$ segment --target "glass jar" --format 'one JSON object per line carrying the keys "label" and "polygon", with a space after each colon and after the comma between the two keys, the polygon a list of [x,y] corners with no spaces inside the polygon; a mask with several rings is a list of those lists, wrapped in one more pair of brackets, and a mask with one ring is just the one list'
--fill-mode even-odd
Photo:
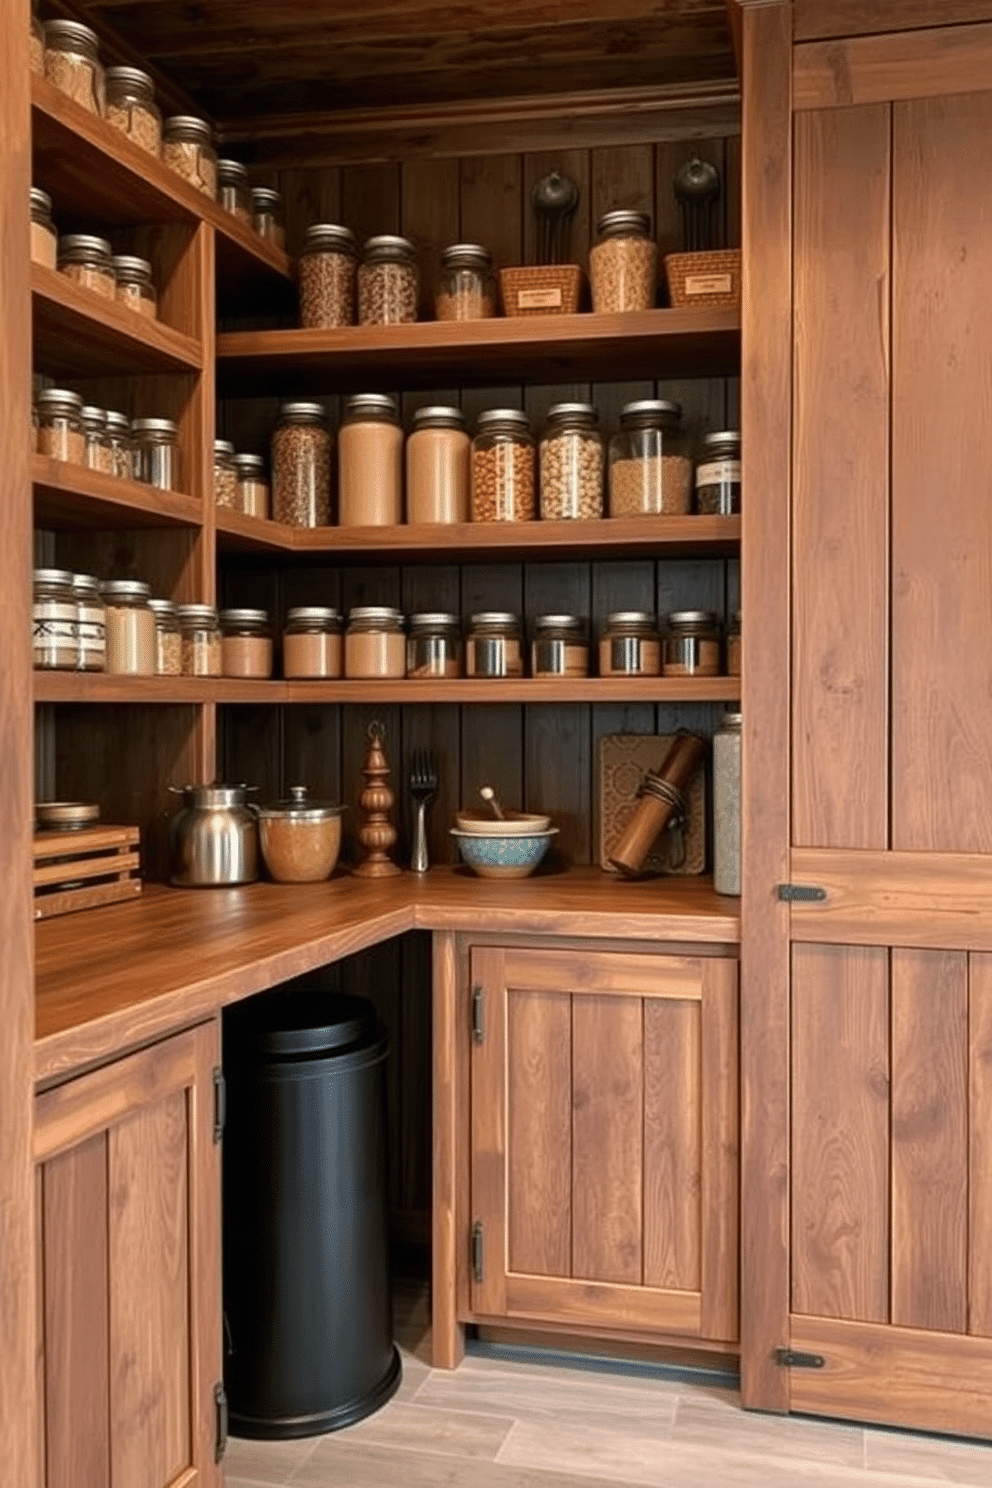
{"label": "glass jar", "polygon": [[465,648],[465,670],[468,677],[502,678],[524,676],[522,630],[520,618],[510,612],[479,612],[470,617],[470,626]]}
{"label": "glass jar", "polygon": [[464,415],[455,407],[432,406],[418,409],[413,415],[411,431],[406,440],[406,508],[408,524],[446,524],[466,522],[469,514],[469,475],[471,442],[467,433]]}
{"label": "glass jar", "polygon": [[217,438],[214,442],[213,473],[215,506],[232,510],[238,507],[238,478],[235,463],[235,452],[233,443]]}
{"label": "glass jar", "polygon": [[720,628],[717,614],[707,611],[682,611],[669,613],[665,628],[663,654],[663,675],[672,677],[695,676],[715,676],[720,674]]}
{"label": "glass jar", "polygon": [[473,521],[517,521],[533,519],[535,513],[535,449],[527,415],[517,410],[496,408],[479,414],[471,451],[471,513]]}
{"label": "glass jar", "polygon": [[358,319],[360,325],[408,323],[416,321],[419,285],[418,269],[413,244],[403,237],[392,235],[382,235],[368,239],[365,245],[362,262],[357,271]]}
{"label": "glass jar", "polygon": [[621,408],[619,432],[611,439],[609,449],[609,511],[611,518],[649,515],[682,515],[690,512],[692,467],[687,436],[681,422],[681,404],[664,400],[639,400]]}
{"label": "glass jar", "polygon": [[127,417],[122,413],[108,410],[106,414],[106,429],[108,446],[111,454],[112,472],[116,477],[129,479],[132,475],[131,446],[131,425]]}
{"label": "glass jar", "polygon": [[167,166],[196,189],[214,201],[217,195],[217,156],[214,146],[212,129],[207,122],[194,116],[176,115],[166,119],[163,130],[162,159]]}
{"label": "glass jar", "polygon": [[36,12],[36,0],[32,0],[30,19],[29,44],[30,72],[43,77],[45,69],[44,65],[45,51],[45,35],[43,26]]}
{"label": "glass jar", "polygon": [[106,615],[104,602],[101,597],[97,577],[75,573],[72,577],[72,589],[77,609],[76,619],[78,654],[77,668],[81,671],[104,672],[106,664]]}
{"label": "glass jar", "polygon": [[338,610],[328,607],[309,606],[290,609],[287,615],[283,639],[283,675],[287,678],[340,678],[342,674],[342,620]]}
{"label": "glass jar", "polygon": [[741,476],[740,435],[738,431],[717,431],[706,434],[703,444],[703,454],[695,472],[696,511],[701,514],[727,515],[738,514],[741,509]]}
{"label": "glass jar", "polygon": [[603,516],[603,475],[604,459],[603,442],[598,426],[598,413],[592,405],[580,403],[555,404],[548,410],[546,428],[540,444],[540,515],[545,520],[578,519],[595,519]]}
{"label": "glass jar", "polygon": [[713,736],[714,888],[720,894],[741,895],[741,819],[742,713],[728,710],[724,715],[721,726]]}
{"label": "glass jar", "polygon": [[250,516],[266,519],[270,516],[270,488],[265,472],[265,462],[262,456],[248,453],[240,454],[233,456],[237,482],[236,509]]}
{"label": "glass jar", "polygon": [[442,254],[441,271],[435,302],[435,314],[438,321],[482,319],[496,315],[496,292],[491,256],[484,246],[473,244],[456,244],[445,249]]}
{"label": "glass jar", "polygon": [[393,608],[365,606],[353,608],[349,614],[348,625],[344,640],[344,671],[347,678],[403,678],[406,671],[406,651],[402,612]]}
{"label": "glass jar", "polygon": [[252,208],[247,167],[240,162],[228,159],[219,159],[217,163],[218,201],[224,210],[249,227],[253,224]]}
{"label": "glass jar", "polygon": [[257,234],[278,249],[285,251],[286,237],[283,213],[282,197],[279,191],[268,187],[253,187],[250,192],[253,226]]}
{"label": "glass jar", "polygon": [[176,613],[181,637],[181,675],[186,676],[220,676],[222,671],[221,633],[218,612],[212,605],[198,604],[178,604]]}
{"label": "glass jar", "polygon": [[607,616],[599,644],[599,672],[601,676],[659,676],[662,664],[661,643],[655,615],[645,612],[613,612]]}
{"label": "glass jar", "polygon": [[106,633],[106,672],[115,675],[154,675],[156,671],[157,649],[155,616],[150,604],[150,587],[139,581],[122,580],[105,582],[100,588],[105,605]]}
{"label": "glass jar", "polygon": [[57,268],[57,233],[52,217],[52,202],[50,196],[42,190],[32,187],[30,191],[30,254],[31,260],[53,270]]}
{"label": "glass jar", "polygon": [[112,260],[116,283],[115,295],[117,302],[151,319],[157,318],[157,298],[152,276],[152,266],[148,261],[134,255],[115,255]]}
{"label": "glass jar", "polygon": [[82,287],[110,300],[116,297],[116,284],[110,243],[103,238],[87,234],[71,234],[59,237],[57,249],[57,266],[59,271]]}
{"label": "glass jar", "polygon": [[34,584],[32,628],[33,646],[33,664],[35,668],[47,670],[75,670],[78,664],[77,607],[72,585],[73,576],[70,572],[56,569],[34,569]]}
{"label": "glass jar", "polygon": [[260,609],[227,609],[220,613],[222,674],[228,677],[251,678],[268,678],[272,676],[273,646],[268,613]]}
{"label": "glass jar", "polygon": [[593,311],[599,313],[642,311],[654,308],[657,294],[658,247],[650,235],[650,219],[645,213],[628,210],[614,210],[603,214],[597,226],[597,239],[589,251],[590,280]]}
{"label": "glass jar", "polygon": [[135,144],[156,158],[160,157],[162,142],[162,116],[155,99],[153,80],[147,73],[133,66],[115,66],[106,71],[106,115],[108,122],[121,131]]}
{"label": "glass jar", "polygon": [[273,518],[278,521],[300,527],[315,527],[330,522],[330,486],[332,441],[323,407],[317,402],[288,402],[281,405],[278,422],[271,441]]}
{"label": "glass jar", "polygon": [[533,623],[531,646],[531,673],[533,677],[544,676],[585,677],[589,671],[589,649],[585,633],[585,622],[581,617],[569,615],[546,615],[536,617]]}
{"label": "glass jar", "polygon": [[357,252],[354,236],[348,228],[334,224],[314,224],[306,232],[298,263],[301,326],[305,328],[335,328],[355,324],[356,266]]}
{"label": "glass jar", "polygon": [[61,18],[44,22],[44,71],[46,78],[83,108],[101,117],[105,114],[105,85],[103,68],[99,61],[98,37],[92,29],[75,21]]}
{"label": "glass jar", "polygon": [[438,612],[411,614],[407,648],[406,671],[408,677],[434,678],[461,677],[462,644],[460,623],[458,615]]}
{"label": "glass jar", "polygon": [[392,526],[402,523],[403,434],[394,400],[383,394],[359,394],[346,399],[338,436],[338,519],[341,526]]}
{"label": "glass jar", "polygon": [[81,419],[83,400],[79,394],[65,389],[51,388],[39,392],[37,400],[38,422],[37,448],[39,453],[60,460],[79,465],[85,464],[85,440]]}
{"label": "glass jar", "polygon": [[741,676],[741,611],[738,609],[732,613],[728,625],[726,643],[727,674],[731,676]]}
{"label": "glass jar", "polygon": [[133,477],[162,490],[177,490],[179,486],[177,427],[175,421],[165,418],[139,418],[131,424]]}
{"label": "glass jar", "polygon": [[94,406],[84,406],[81,411],[81,419],[85,442],[85,450],[84,463],[88,468],[108,474],[114,474],[114,459],[107,433],[107,418],[104,410]]}
{"label": "glass jar", "polygon": [[164,676],[182,676],[182,661],[181,634],[177,616],[177,606],[170,600],[151,599],[150,604],[155,618],[156,634],[156,674]]}

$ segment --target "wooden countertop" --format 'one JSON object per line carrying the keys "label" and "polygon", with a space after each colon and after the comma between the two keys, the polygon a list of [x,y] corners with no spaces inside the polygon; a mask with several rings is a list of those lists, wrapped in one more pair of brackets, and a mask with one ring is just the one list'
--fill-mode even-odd
{"label": "wooden countertop", "polygon": [[44,1083],[211,1015],[218,1007],[412,929],[544,934],[727,944],[739,941],[739,902],[715,894],[709,881],[622,882],[591,868],[541,874],[527,880],[503,883],[479,880],[460,868],[438,868],[422,878],[410,874],[379,881],[359,880],[343,872],[318,885],[290,886],[262,883],[233,889],[185,890],[147,884],[140,900],[40,922],[36,928],[36,1080]]}

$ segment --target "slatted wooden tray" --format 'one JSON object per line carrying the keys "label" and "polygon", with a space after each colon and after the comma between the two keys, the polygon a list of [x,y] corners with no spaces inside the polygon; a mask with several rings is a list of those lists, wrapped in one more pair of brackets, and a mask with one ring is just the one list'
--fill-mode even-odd
{"label": "slatted wooden tray", "polygon": [[42,832],[35,835],[33,845],[34,918],[38,920],[136,897],[141,893],[139,842],[141,833],[137,827],[100,826],[71,832]]}

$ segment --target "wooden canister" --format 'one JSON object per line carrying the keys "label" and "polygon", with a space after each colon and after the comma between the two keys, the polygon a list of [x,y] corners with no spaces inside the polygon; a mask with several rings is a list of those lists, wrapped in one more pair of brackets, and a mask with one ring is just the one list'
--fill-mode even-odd
{"label": "wooden canister", "polygon": [[677,809],[684,810],[683,790],[702,763],[706,749],[706,742],[694,734],[679,732],[659,770],[646,773],[641,789],[639,803],[609,859],[610,865],[626,876],[633,877],[640,873],[654,843]]}

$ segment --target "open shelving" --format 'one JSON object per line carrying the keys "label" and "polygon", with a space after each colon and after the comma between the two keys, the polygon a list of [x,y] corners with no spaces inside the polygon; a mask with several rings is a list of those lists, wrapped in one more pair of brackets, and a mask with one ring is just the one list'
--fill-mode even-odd
{"label": "open shelving", "polygon": [[145,483],[110,475],[71,463],[36,454],[32,458],[32,476],[36,525],[65,531],[120,526],[141,527],[198,526],[202,520],[202,504],[193,497],[177,492],[160,490]]}
{"label": "open shelving", "polygon": [[205,363],[202,345],[162,321],[145,316],[80,286],[63,274],[34,263],[31,268],[33,328],[36,365],[52,375],[73,377],[128,373],[179,373],[200,371]]}

